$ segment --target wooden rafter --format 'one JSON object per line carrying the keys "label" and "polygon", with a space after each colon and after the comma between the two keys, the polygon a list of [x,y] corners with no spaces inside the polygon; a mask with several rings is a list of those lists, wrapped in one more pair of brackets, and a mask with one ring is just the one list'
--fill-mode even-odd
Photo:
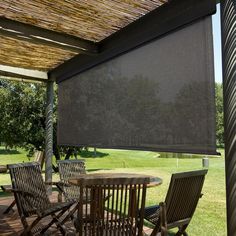
{"label": "wooden rafter", "polygon": [[58,48],[79,53],[90,54],[95,54],[98,50],[96,44],[87,40],[82,39],[74,36],[63,33],[57,32],[54,31],[23,23],[13,20],[2,17],[0,17],[0,35],[22,40],[37,44],[50,46]]}
{"label": "wooden rafter", "polygon": [[25,69],[21,68],[12,67],[10,66],[0,65],[0,75],[8,77],[18,78],[34,80],[41,81],[46,81],[48,78],[47,73],[45,72],[34,70]]}

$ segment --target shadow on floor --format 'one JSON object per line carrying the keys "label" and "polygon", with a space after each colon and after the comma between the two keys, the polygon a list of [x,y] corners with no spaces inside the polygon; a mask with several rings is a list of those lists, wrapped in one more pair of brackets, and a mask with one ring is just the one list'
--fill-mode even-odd
{"label": "shadow on floor", "polygon": [[0,155],[9,155],[16,154],[20,154],[20,152],[16,150],[1,149],[0,149]]}
{"label": "shadow on floor", "polygon": [[86,172],[91,172],[98,171],[103,170],[101,171],[108,170],[112,170],[110,169],[86,169]]}
{"label": "shadow on floor", "polygon": [[80,152],[79,155],[80,156],[83,158],[100,158],[110,155],[107,153],[105,153],[97,151],[96,153],[93,151],[88,151],[84,150]]}
{"label": "shadow on floor", "polygon": [[168,236],[173,236],[177,233],[174,232],[168,232]]}

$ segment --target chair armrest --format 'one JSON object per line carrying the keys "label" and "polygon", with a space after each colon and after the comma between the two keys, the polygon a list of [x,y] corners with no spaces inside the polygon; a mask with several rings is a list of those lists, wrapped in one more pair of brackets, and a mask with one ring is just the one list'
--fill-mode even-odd
{"label": "chair armrest", "polygon": [[61,182],[49,181],[45,181],[44,183],[47,185],[56,185]]}
{"label": "chair armrest", "polygon": [[70,187],[71,185],[60,181],[56,182],[50,181],[52,182],[48,182],[48,181],[44,183],[47,185],[55,185],[59,191],[60,193],[64,193],[64,191],[63,187]]}
{"label": "chair armrest", "polygon": [[161,236],[167,236],[167,225],[166,210],[166,203],[164,202],[160,202],[160,224],[161,232]]}
{"label": "chair armrest", "polygon": [[49,182],[48,181],[44,183],[47,185],[52,185],[66,187],[70,187],[71,185],[72,184],[68,184],[60,181],[56,182],[53,181]]}
{"label": "chair armrest", "polygon": [[[157,206],[160,207],[155,209],[160,209],[159,210],[159,214],[158,214],[159,216],[157,222],[154,227],[153,232],[152,230],[151,236],[155,236],[160,232],[161,232],[161,236],[165,236],[169,235],[167,233],[167,225],[166,208],[166,203],[164,202],[159,202],[161,203]],[[153,214],[154,212],[154,206],[148,207],[151,209],[153,208],[153,213],[150,214]]]}

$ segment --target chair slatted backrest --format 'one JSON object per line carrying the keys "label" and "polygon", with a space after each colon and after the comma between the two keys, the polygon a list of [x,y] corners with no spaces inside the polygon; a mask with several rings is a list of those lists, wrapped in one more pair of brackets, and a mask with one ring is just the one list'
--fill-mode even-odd
{"label": "chair slatted backrest", "polygon": [[[130,235],[128,236],[142,235],[143,225],[143,220],[146,192],[146,187],[150,180],[146,178],[118,178],[114,179],[112,178],[98,179],[82,179],[80,183],[80,202],[85,203],[79,205],[78,216],[79,221],[77,229],[80,235],[92,235],[96,236],[105,235],[109,236],[122,235]],[[110,196],[107,199],[106,196]]]}
{"label": "chair slatted backrest", "polygon": [[[86,174],[85,165],[85,164],[84,160],[62,160],[57,162],[58,164],[60,178],[61,182],[65,183],[65,184],[69,184],[68,180],[72,178],[75,178],[82,174]],[[65,196],[65,198],[67,201],[73,199],[78,199],[80,191],[78,186],[70,185],[67,186],[65,185],[63,188]]]}
{"label": "chair slatted backrest", "polygon": [[174,224],[183,220],[183,224],[188,223],[191,219],[193,215],[197,205],[200,197],[201,197],[201,193],[205,177],[207,170],[199,170],[197,171],[186,172],[173,174],[171,180],[169,188],[167,194],[165,202],[167,207],[167,217],[168,225]]}
{"label": "chair slatted backrest", "polygon": [[43,151],[36,151],[34,155],[34,162],[39,162],[42,170],[43,166],[45,159],[45,152]]}
{"label": "chair slatted backrest", "polygon": [[29,163],[24,163],[7,165],[10,173],[12,184],[13,189],[20,190],[18,191],[27,192],[31,195],[23,195],[20,193],[15,192],[16,203],[19,211],[26,217],[36,213],[36,212],[40,212],[40,209],[45,209],[50,203],[46,190],[43,178],[41,172],[41,168],[39,162],[33,162]]}

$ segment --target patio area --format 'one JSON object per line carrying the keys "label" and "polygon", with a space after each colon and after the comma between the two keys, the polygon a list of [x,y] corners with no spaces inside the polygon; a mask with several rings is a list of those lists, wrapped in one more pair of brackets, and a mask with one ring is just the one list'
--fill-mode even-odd
{"label": "patio area", "polygon": [[[14,211],[12,211],[7,214],[3,214],[3,213],[9,205],[10,205],[14,198],[13,196],[8,196],[6,197],[0,197],[0,235],[4,236],[8,236],[12,235],[12,236],[16,235],[20,235],[22,233],[23,227],[17,210],[15,206],[14,209]],[[61,235],[57,230],[52,228],[47,232],[50,234],[57,235]],[[57,194],[56,192],[52,194],[53,195],[49,198],[53,201],[57,201]],[[48,219],[46,218],[42,221],[42,225],[43,224],[47,223]],[[72,228],[72,230],[74,229],[72,225],[69,224],[68,227]]]}
{"label": "patio area", "polygon": [[[18,213],[16,207],[14,207],[14,211],[9,212],[8,214],[4,214],[4,212],[9,205],[10,205],[14,198],[13,196],[9,196],[5,197],[0,197],[0,235],[3,236],[20,236],[23,230],[23,227]],[[66,227],[71,231],[66,233],[71,236],[76,235],[76,231],[75,228],[71,222],[66,222]],[[62,235],[57,229],[54,225],[47,231],[47,235],[53,235],[58,236]],[[50,200],[53,202],[57,202],[58,192],[52,192],[54,193],[50,196]],[[145,233],[145,234],[150,235],[152,231],[152,229],[144,225],[143,229]],[[42,225],[46,225],[46,224],[50,218],[51,217],[49,217],[42,220]],[[31,221],[34,219],[33,217]]]}

